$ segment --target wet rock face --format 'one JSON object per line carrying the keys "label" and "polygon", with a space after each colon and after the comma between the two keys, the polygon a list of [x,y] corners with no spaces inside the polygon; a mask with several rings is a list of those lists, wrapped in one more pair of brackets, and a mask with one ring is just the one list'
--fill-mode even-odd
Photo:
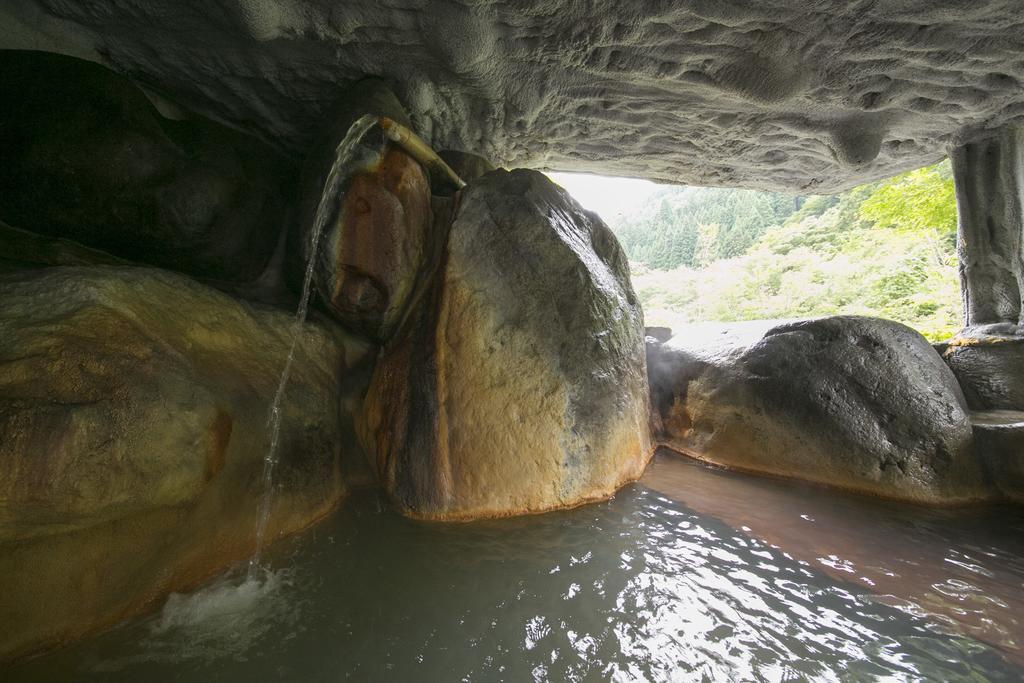
{"label": "wet rock face", "polygon": [[645,177],[676,183],[830,192],[938,161],[958,139],[1024,119],[1024,35],[1019,26],[1019,0],[888,0],[881,2],[802,0],[639,2],[523,0],[486,3],[349,0],[342,5],[314,0],[218,0],[200,5],[164,0],[94,0],[90,2],[23,1],[5,8],[0,46],[43,46],[100,59],[161,88],[182,102],[254,130],[297,151],[308,149],[339,88],[373,74],[390,81],[409,110],[416,128],[435,148],[475,150],[502,166],[527,166]]}
{"label": "wet rock face", "polygon": [[426,518],[453,519],[509,515],[564,507],[607,496],[624,483],[639,476],[650,454],[642,315],[630,284],[625,256],[611,232],[595,215],[586,213],[546,177],[533,171],[497,171],[485,175],[464,189],[431,285],[403,328],[381,353],[360,419],[361,436],[389,494],[405,513]]}
{"label": "wet rock face", "polygon": [[[342,206],[335,208],[322,236],[314,277],[317,290],[330,312],[346,328],[378,341],[388,339],[402,318],[423,271],[432,223],[431,195],[428,175],[417,162],[397,147],[383,144],[379,131],[372,131],[358,151],[362,168],[347,181]],[[300,241],[292,240],[291,280],[296,291],[301,290],[302,272],[308,257],[315,215],[338,145],[356,119],[368,113],[407,123],[408,119],[394,95],[383,82],[369,79],[346,91],[332,116],[330,129],[307,160],[303,175],[300,219],[293,232]]]}
{"label": "wet rock face", "polygon": [[684,327],[667,344],[652,343],[650,364],[653,403],[662,423],[661,440],[667,445],[704,460],[739,469],[791,477],[892,498],[931,503],[956,503],[994,496],[971,449],[971,426],[966,403],[954,376],[923,337],[899,323],[872,318],[836,317],[778,325],[743,323],[716,342],[705,337],[690,340]]}
{"label": "wet rock face", "polygon": [[375,167],[351,179],[338,220],[329,229],[323,240],[315,277],[318,289],[335,318],[348,328],[380,341],[387,339],[401,320],[423,267],[432,218],[430,195],[427,178],[419,164],[397,149],[389,148]]}
{"label": "wet rock face", "polygon": [[[155,270],[112,267],[60,267],[0,274],[0,583],[0,660],[109,625],[248,556],[253,551],[257,507],[262,494],[262,459],[268,447],[267,416],[291,339],[291,317],[283,313],[257,311],[183,277]],[[284,402],[278,465],[268,538],[304,527],[328,512],[345,491],[338,465],[344,440],[340,424],[339,383],[352,347],[329,328],[310,323],[303,331]]]}
{"label": "wet rock face", "polygon": [[127,80],[96,64],[45,53],[4,51],[0,53],[0,88],[5,94],[0,116],[0,219],[13,226],[56,237],[69,238],[126,258],[218,280],[245,281],[259,276],[270,257],[284,222],[277,172],[284,162],[258,141],[208,121],[173,121],[162,118],[139,89]]}

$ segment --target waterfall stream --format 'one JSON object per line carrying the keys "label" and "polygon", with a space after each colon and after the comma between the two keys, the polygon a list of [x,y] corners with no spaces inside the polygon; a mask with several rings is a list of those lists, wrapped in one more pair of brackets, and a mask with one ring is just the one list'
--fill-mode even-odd
{"label": "waterfall stream", "polygon": [[350,167],[357,158],[356,152],[363,139],[378,122],[378,116],[367,114],[354,121],[336,149],[334,161],[326,178],[321,196],[314,216],[307,261],[300,300],[292,328],[292,337],[288,353],[271,406],[267,424],[270,439],[268,448],[264,457],[262,478],[263,490],[256,527],[256,548],[249,564],[249,578],[253,578],[259,568],[273,497],[273,475],[279,457],[278,450],[280,434],[282,402],[289,378],[296,350],[307,317],[312,285],[312,280],[321,239],[326,223],[341,207],[344,195],[344,184],[351,171]]}

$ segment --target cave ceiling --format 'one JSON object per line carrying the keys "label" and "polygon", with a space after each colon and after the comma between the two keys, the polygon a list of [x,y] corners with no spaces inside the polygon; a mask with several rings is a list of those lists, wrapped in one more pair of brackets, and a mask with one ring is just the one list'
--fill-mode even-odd
{"label": "cave ceiling", "polygon": [[387,79],[407,107],[416,130],[436,147],[474,151],[504,165],[641,177],[664,182],[818,192],[834,191],[937,161],[952,146],[1024,118],[1024,0],[763,0],[613,1],[493,0],[489,2],[404,0],[99,0],[0,0],[0,47],[61,52],[98,61],[137,80],[173,116],[195,111],[254,133],[298,157],[316,138],[326,113],[347,84],[371,74]]}

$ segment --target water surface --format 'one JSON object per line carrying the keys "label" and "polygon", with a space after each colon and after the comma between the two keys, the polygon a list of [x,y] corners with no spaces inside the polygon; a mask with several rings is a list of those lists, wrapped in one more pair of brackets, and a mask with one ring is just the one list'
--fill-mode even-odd
{"label": "water surface", "polygon": [[430,524],[403,519],[369,493],[351,499],[328,522],[268,549],[269,572],[248,578],[243,568],[190,595],[173,595],[162,611],[15,668],[5,680],[173,681],[178,680],[424,681],[623,680],[1021,680],[1020,649],[1024,575],[1024,517],[1016,510],[993,509],[946,512],[889,504],[809,487],[712,470],[675,456],[659,456],[643,480],[606,502],[551,515],[464,524]]}

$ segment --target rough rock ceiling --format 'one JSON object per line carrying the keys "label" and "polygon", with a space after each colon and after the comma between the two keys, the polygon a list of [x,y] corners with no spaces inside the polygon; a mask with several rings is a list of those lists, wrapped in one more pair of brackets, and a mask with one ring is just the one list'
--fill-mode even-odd
{"label": "rough rock ceiling", "polygon": [[477,151],[502,164],[644,177],[667,182],[831,192],[938,160],[951,143],[1024,117],[1024,0],[489,0],[188,0],[0,0],[0,47],[47,49],[97,59],[194,109],[253,131],[297,153],[309,144],[325,111],[346,83],[371,73],[390,80],[410,111],[415,127],[437,147]]}

